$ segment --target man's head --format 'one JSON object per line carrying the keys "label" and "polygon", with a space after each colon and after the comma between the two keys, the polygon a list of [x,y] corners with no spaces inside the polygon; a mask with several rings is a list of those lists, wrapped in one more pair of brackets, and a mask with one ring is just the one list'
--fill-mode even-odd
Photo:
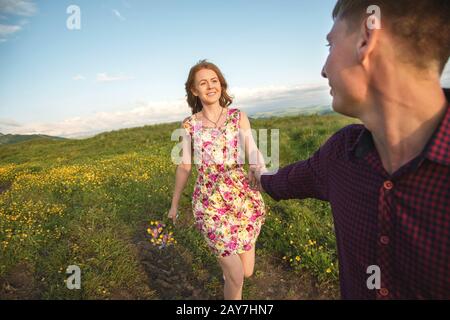
{"label": "man's head", "polygon": [[[338,0],[333,12],[334,25],[328,36],[330,45],[330,53],[322,71],[322,75],[329,79],[333,97],[333,109],[348,116],[357,117],[361,107],[366,105],[371,93],[382,90],[383,86],[389,85],[386,76],[391,82],[394,75],[404,71],[409,75],[413,75],[411,80],[427,77],[434,77],[439,78],[450,55],[450,0]],[[367,9],[374,5],[378,6],[380,15],[381,28],[372,28],[371,19],[378,13]]]}

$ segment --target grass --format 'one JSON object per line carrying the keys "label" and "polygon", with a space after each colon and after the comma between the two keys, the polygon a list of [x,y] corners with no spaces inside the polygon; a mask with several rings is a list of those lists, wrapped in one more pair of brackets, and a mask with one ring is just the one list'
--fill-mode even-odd
{"label": "grass", "polygon": [[[32,288],[17,298],[36,296],[42,299],[159,299],[156,289],[143,269],[136,240],[142,237],[150,220],[163,220],[171,202],[176,167],[170,160],[171,150],[176,142],[170,140],[170,133],[180,126],[178,122],[107,132],[88,139],[54,141],[36,140],[0,146],[0,200],[0,283],[8,284],[14,277],[15,270],[26,270],[22,275]],[[331,211],[328,203],[312,199],[275,202],[268,195],[264,195],[268,215],[258,242],[258,259],[271,261],[293,280],[306,275],[313,280],[320,296],[334,298],[338,289],[338,269]],[[335,114],[258,119],[252,120],[252,128],[280,129],[280,166],[308,158],[331,135],[344,126],[357,121]],[[192,263],[190,272],[206,282],[204,290],[214,297],[220,291],[221,282],[216,279],[221,271],[200,235],[193,227],[191,208],[191,196],[196,175],[195,169],[181,198],[180,207],[182,218],[174,233],[179,251],[189,253]],[[78,290],[67,290],[64,281],[68,276],[65,272],[68,265],[79,265],[82,271],[82,288]],[[258,293],[265,284],[258,280],[264,272],[260,271],[254,282],[244,289],[244,296],[250,298]],[[0,296],[9,297],[0,286]],[[286,289],[287,296],[293,296],[292,289]]]}

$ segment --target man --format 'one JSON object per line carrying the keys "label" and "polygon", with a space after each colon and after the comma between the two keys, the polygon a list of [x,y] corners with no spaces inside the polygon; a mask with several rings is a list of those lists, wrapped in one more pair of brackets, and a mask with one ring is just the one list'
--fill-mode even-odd
{"label": "man", "polygon": [[[347,116],[360,119],[363,123],[346,126],[333,135],[308,159],[280,168],[275,175],[252,167],[250,177],[259,183],[259,188],[276,200],[313,198],[329,201],[332,209],[338,249],[341,295],[342,299],[450,299],[450,238],[450,92],[440,88],[440,77],[450,54],[450,0],[384,0],[338,0],[333,12],[334,26],[327,37],[330,44],[330,52],[321,74],[329,80],[333,100],[332,106],[335,111]],[[381,28],[373,28],[372,17],[366,12],[369,5],[377,5],[381,10]],[[380,286],[374,289],[367,281],[378,267],[380,272]]]}

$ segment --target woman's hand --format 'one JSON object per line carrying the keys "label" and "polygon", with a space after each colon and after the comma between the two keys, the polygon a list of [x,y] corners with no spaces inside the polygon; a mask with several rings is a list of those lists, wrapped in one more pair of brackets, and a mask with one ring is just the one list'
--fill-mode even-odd
{"label": "woman's hand", "polygon": [[260,182],[260,178],[262,173],[267,172],[267,168],[264,166],[250,165],[248,175],[248,177],[251,189],[256,190],[262,192],[264,191],[262,187]]}
{"label": "woman's hand", "polygon": [[257,190],[257,180],[255,176],[256,167],[250,166],[248,172],[248,179],[250,186],[251,189],[256,190]]}
{"label": "woman's hand", "polygon": [[171,207],[168,213],[168,218],[173,220],[173,224],[175,225],[175,223],[178,217],[178,210],[175,208]]}

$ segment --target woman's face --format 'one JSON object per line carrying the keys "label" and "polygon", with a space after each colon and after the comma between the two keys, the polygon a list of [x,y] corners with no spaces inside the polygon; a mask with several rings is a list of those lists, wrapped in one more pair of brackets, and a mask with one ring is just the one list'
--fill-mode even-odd
{"label": "woman's face", "polygon": [[197,72],[195,76],[194,87],[191,92],[195,95],[199,97],[203,105],[210,105],[216,103],[220,99],[221,95],[221,85],[219,79],[217,75],[213,70],[207,69],[202,69]]}

